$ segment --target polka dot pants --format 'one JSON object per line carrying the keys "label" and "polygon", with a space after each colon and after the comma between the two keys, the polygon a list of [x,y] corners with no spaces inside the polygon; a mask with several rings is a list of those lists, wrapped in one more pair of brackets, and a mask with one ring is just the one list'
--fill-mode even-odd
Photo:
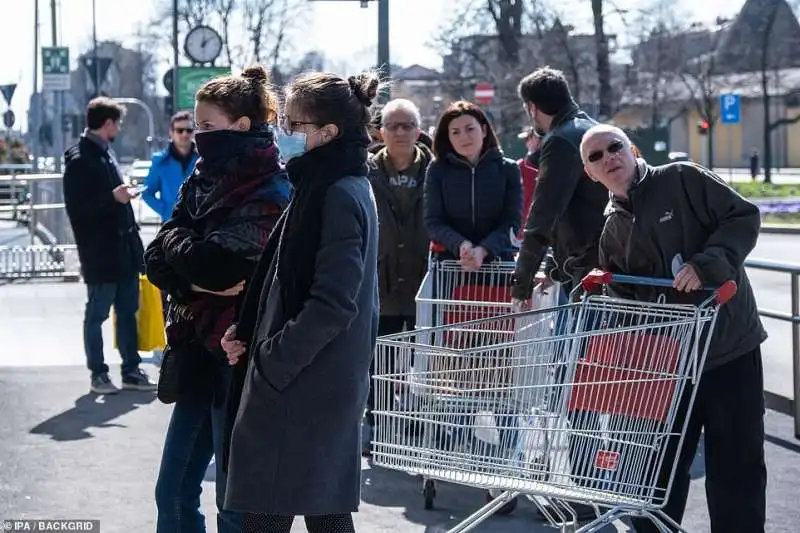
{"label": "polka dot pants", "polygon": [[[290,533],[295,516],[289,516],[254,514],[244,516],[243,533]],[[336,515],[314,516],[305,517],[306,526],[309,533],[356,533],[351,514],[338,514]]]}

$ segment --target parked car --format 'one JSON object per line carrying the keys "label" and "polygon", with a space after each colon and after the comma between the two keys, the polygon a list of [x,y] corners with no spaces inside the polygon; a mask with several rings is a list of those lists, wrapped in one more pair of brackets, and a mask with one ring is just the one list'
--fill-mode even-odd
{"label": "parked car", "polygon": [[126,173],[125,177],[127,182],[133,185],[137,185],[143,183],[149,172],[151,165],[151,160],[134,160]]}
{"label": "parked car", "polygon": [[686,161],[691,161],[691,159],[686,152],[669,152],[668,156],[669,162]]}

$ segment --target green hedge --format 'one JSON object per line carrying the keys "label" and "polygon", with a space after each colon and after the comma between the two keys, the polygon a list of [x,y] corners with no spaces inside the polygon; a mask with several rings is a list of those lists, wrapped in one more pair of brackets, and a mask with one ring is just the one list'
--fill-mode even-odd
{"label": "green hedge", "polygon": [[800,197],[800,184],[784,184],[778,185],[770,184],[766,184],[762,182],[748,182],[746,183],[733,183],[733,188],[743,196],[750,198],[781,198]]}

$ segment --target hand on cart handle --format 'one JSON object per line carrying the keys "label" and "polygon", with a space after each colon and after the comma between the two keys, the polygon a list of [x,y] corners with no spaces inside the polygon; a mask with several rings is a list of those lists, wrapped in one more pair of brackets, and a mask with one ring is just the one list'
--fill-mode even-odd
{"label": "hand on cart handle", "polygon": [[[616,274],[599,269],[594,269],[582,279],[581,284],[582,288],[586,291],[591,291],[599,286],[614,283],[676,288],[676,281],[679,279],[649,277],[628,275]],[[736,293],[739,288],[734,280],[729,280],[718,286],[701,286],[702,290],[714,292],[714,301],[719,305],[722,305],[728,302]]]}

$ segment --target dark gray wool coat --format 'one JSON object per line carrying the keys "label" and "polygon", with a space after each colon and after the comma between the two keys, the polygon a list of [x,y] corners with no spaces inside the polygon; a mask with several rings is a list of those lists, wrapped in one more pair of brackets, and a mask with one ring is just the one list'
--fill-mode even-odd
{"label": "dark gray wool coat", "polygon": [[[231,439],[225,509],[269,514],[314,516],[358,511],[360,499],[360,426],[369,388],[369,369],[376,340],[379,308],[377,274],[378,224],[376,205],[367,177],[346,177],[331,185],[325,195],[322,231],[310,297],[297,319],[285,325],[281,339],[267,350],[264,341],[274,334],[274,324],[283,324],[277,278],[272,281],[268,295],[263,295],[247,373]],[[261,371],[256,369],[257,358]]]}

